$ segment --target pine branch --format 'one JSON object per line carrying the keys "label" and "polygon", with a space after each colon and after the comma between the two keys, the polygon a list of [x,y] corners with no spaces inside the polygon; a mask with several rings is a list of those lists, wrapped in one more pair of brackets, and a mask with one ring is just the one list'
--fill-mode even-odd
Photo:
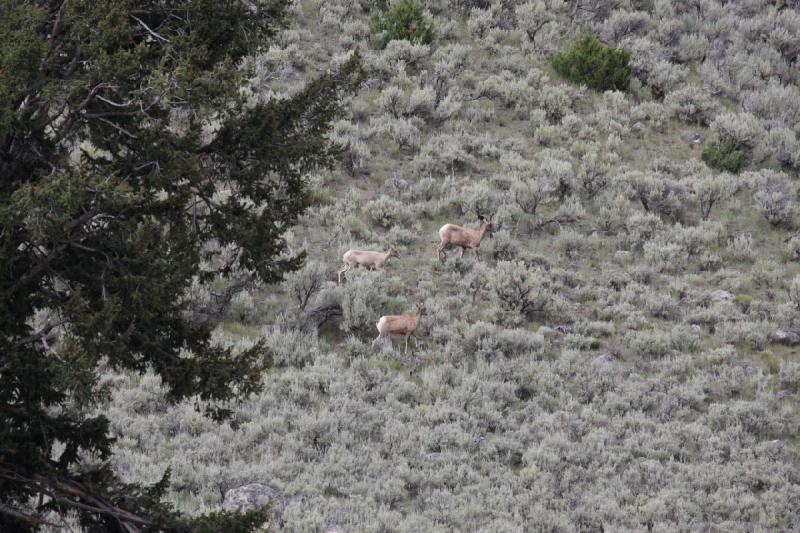
{"label": "pine branch", "polygon": [[[158,525],[150,520],[139,516],[129,511],[113,505],[98,495],[94,494],[86,487],[76,481],[36,475],[29,477],[22,474],[12,465],[0,463],[0,477],[12,483],[20,484],[33,489],[49,497],[54,501],[69,507],[92,513],[111,517],[117,520],[121,527],[133,533],[138,531],[136,525],[153,526]],[[13,509],[0,507],[0,512],[10,515]]]}
{"label": "pine branch", "polygon": [[154,37],[160,40],[165,42],[169,42],[169,39],[164,37],[157,33],[153,30],[139,18],[132,14],[129,14],[132,18],[138,22],[146,31]]}
{"label": "pine branch", "polygon": [[46,338],[52,329],[53,330],[69,321],[66,319],[61,319],[54,322],[49,321],[41,330],[36,333],[15,342],[15,346],[19,347],[26,344],[30,344]]}

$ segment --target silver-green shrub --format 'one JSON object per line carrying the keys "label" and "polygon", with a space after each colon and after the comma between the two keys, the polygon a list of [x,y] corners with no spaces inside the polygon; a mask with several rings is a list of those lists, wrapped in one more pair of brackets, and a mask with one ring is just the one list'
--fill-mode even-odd
{"label": "silver-green shrub", "polygon": [[639,212],[631,215],[624,221],[624,227],[626,234],[625,242],[630,246],[640,248],[655,237],[663,228],[664,224],[660,217],[652,213],[643,213]]}
{"label": "silver-green shrub", "polygon": [[800,238],[797,236],[793,236],[787,240],[786,245],[786,250],[789,260],[796,261],[800,260]]}
{"label": "silver-green shrub", "polygon": [[427,142],[423,144],[418,155],[414,159],[413,164],[422,175],[446,175],[465,170],[473,165],[474,159],[464,148],[463,140],[459,136],[451,134],[441,134],[430,138]]}
{"label": "silver-green shrub", "polygon": [[673,353],[673,345],[670,333],[659,330],[655,330],[631,331],[625,335],[625,342],[628,350],[633,356],[648,359],[661,359]]}
{"label": "silver-green shrub", "polygon": [[750,91],[743,96],[742,103],[745,110],[765,120],[769,128],[782,127],[794,128],[800,121],[800,89],[794,85],[783,85],[773,78],[766,87],[760,90]]}
{"label": "silver-green shrub", "polygon": [[673,113],[678,119],[691,124],[708,125],[722,108],[706,89],[692,85],[686,85],[669,92],[664,99],[664,104],[673,109]]}
{"label": "silver-green shrub", "polygon": [[547,310],[553,299],[550,279],[546,272],[539,268],[529,267],[522,261],[500,261],[493,270],[489,272],[488,285],[491,300],[501,309],[507,313],[509,320],[515,323],[538,314],[546,314]]}
{"label": "silver-green shrub", "polygon": [[717,174],[707,174],[698,176],[691,181],[691,190],[695,197],[699,207],[701,216],[705,221],[709,218],[714,207],[721,207],[728,198],[733,195],[736,190],[737,186],[734,176],[728,173],[721,173]]}
{"label": "silver-green shrub", "polygon": [[778,378],[779,384],[785,389],[791,392],[798,393],[800,392],[800,363],[793,361],[785,361],[781,363]]}
{"label": "silver-green shrub", "polygon": [[395,224],[404,225],[411,224],[415,217],[409,208],[406,204],[388,196],[382,196],[377,199],[367,202],[363,207],[364,214],[368,221],[381,228],[387,229]]}
{"label": "silver-green shrub", "polygon": [[621,178],[627,182],[634,197],[646,211],[678,220],[682,218],[686,202],[686,192],[682,184],[668,175],[659,172],[645,171],[647,172],[633,171],[626,174]]}
{"label": "silver-green shrub", "polygon": [[262,329],[262,334],[266,341],[273,364],[278,367],[293,366],[300,368],[312,362],[319,351],[316,330],[309,331],[305,328],[281,326],[269,326]]}
{"label": "silver-green shrub", "polygon": [[539,213],[539,208],[550,201],[557,188],[557,182],[549,176],[537,173],[532,175],[515,177],[512,183],[510,191],[513,200],[522,211],[534,219]]}
{"label": "silver-green shrub", "polygon": [[753,200],[757,210],[772,226],[791,226],[794,222],[798,207],[797,206],[796,195],[797,187],[785,173],[768,170],[762,170],[757,173],[752,173],[748,176],[753,190]]}
{"label": "silver-green shrub", "polygon": [[740,232],[734,235],[729,239],[727,247],[733,257],[741,261],[750,262],[755,261],[757,257],[757,250],[752,236],[750,233]]}
{"label": "silver-green shrub", "polygon": [[669,241],[662,237],[646,242],[643,247],[644,257],[648,264],[660,272],[676,273],[681,271],[685,268],[687,256],[686,251],[679,243]]}
{"label": "silver-green shrub", "polygon": [[538,106],[544,110],[548,119],[553,123],[559,122],[571,109],[572,103],[572,98],[566,87],[550,85],[545,85],[536,95],[536,102]]}
{"label": "silver-green shrub", "polygon": [[325,283],[331,276],[330,269],[324,264],[318,261],[309,261],[299,270],[286,275],[285,280],[286,291],[290,294],[292,299],[299,309],[305,310],[314,297],[323,287]]}

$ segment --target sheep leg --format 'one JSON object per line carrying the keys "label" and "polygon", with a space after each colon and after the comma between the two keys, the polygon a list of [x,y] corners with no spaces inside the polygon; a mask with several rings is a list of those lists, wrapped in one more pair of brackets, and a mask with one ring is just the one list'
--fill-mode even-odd
{"label": "sheep leg", "polygon": [[345,279],[346,277],[346,273],[349,271],[350,267],[348,264],[345,264],[342,269],[341,269],[337,272],[338,278],[338,283],[341,284],[342,275],[345,275]]}
{"label": "sheep leg", "polygon": [[445,245],[444,243],[443,243],[439,245],[438,250],[438,254],[440,261],[444,262],[446,258]]}
{"label": "sheep leg", "polygon": [[410,335],[411,334],[407,334],[405,337],[405,348],[404,355],[407,355],[408,351],[408,343]]}
{"label": "sheep leg", "polygon": [[479,262],[480,260],[478,254],[477,248],[473,246],[472,250],[475,260]]}
{"label": "sheep leg", "polygon": [[463,247],[459,247],[459,255],[458,257],[459,259],[463,257],[464,249]]}

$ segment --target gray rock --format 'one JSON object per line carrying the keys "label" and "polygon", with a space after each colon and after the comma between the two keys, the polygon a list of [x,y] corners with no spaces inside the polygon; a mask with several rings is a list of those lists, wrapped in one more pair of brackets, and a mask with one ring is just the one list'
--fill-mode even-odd
{"label": "gray rock", "polygon": [[613,261],[620,263],[626,263],[630,262],[632,255],[631,251],[621,250],[616,250],[613,255]]}
{"label": "gray rock", "polygon": [[726,290],[718,289],[712,292],[711,295],[712,299],[716,301],[731,301],[735,299],[735,296],[730,292]]}
{"label": "gray rock", "polygon": [[687,138],[689,142],[693,145],[698,145],[703,143],[705,139],[703,135],[698,132],[692,131],[687,134]]}
{"label": "gray rock", "polygon": [[392,184],[399,194],[409,189],[411,185],[409,181],[403,178],[396,174],[392,179]]}
{"label": "gray rock", "polygon": [[800,344],[800,335],[796,332],[788,330],[777,330],[773,335],[774,340],[779,343],[791,346],[795,346]]}
{"label": "gray rock", "polygon": [[362,83],[362,87],[367,90],[370,90],[374,89],[379,88],[384,84],[381,80],[377,78],[368,78]]}
{"label": "gray rock", "polygon": [[612,354],[607,352],[606,353],[602,353],[592,359],[592,364],[607,364],[615,361],[616,357]]}
{"label": "gray rock", "polygon": [[546,338],[552,339],[553,338],[557,338],[572,332],[572,328],[568,325],[564,324],[561,324],[550,327],[548,326],[542,326],[538,328],[538,333],[542,334]]}
{"label": "gray rock", "polygon": [[702,333],[702,328],[700,325],[696,324],[690,324],[689,327],[690,330],[695,333]]}
{"label": "gray rock", "polygon": [[224,500],[222,505],[224,510],[229,511],[246,511],[259,509],[269,504],[271,508],[272,521],[274,525],[281,526],[283,511],[286,504],[286,500],[282,494],[276,489],[266,485],[258,483],[252,483],[240,487],[228,490],[225,494]]}

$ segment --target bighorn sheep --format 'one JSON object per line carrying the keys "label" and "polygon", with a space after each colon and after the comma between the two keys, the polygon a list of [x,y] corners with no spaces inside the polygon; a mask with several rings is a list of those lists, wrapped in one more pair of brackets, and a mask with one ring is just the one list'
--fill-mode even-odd
{"label": "bighorn sheep", "polygon": [[338,282],[341,283],[342,274],[343,276],[353,268],[361,266],[372,269],[381,268],[385,266],[389,259],[393,257],[400,258],[399,252],[392,245],[387,252],[348,250],[343,256],[344,267],[337,272],[338,278]]}
{"label": "bighorn sheep", "polygon": [[438,247],[438,253],[440,261],[444,261],[446,257],[445,249],[449,246],[459,246],[461,251],[459,257],[462,256],[465,248],[471,248],[473,252],[475,259],[479,260],[477,250],[484,235],[488,232],[491,238],[494,231],[495,227],[492,221],[492,215],[483,215],[477,213],[482,225],[477,229],[471,229],[451,224],[446,224],[440,228],[439,233],[441,241]]}
{"label": "bighorn sheep", "polygon": [[390,338],[391,335],[403,335],[405,338],[405,349],[404,354],[407,354],[409,337],[413,334],[419,325],[421,316],[426,314],[427,310],[424,302],[417,303],[417,312],[413,315],[396,315],[382,316],[376,324],[379,334],[377,338],[373,341],[373,345],[383,338]]}

